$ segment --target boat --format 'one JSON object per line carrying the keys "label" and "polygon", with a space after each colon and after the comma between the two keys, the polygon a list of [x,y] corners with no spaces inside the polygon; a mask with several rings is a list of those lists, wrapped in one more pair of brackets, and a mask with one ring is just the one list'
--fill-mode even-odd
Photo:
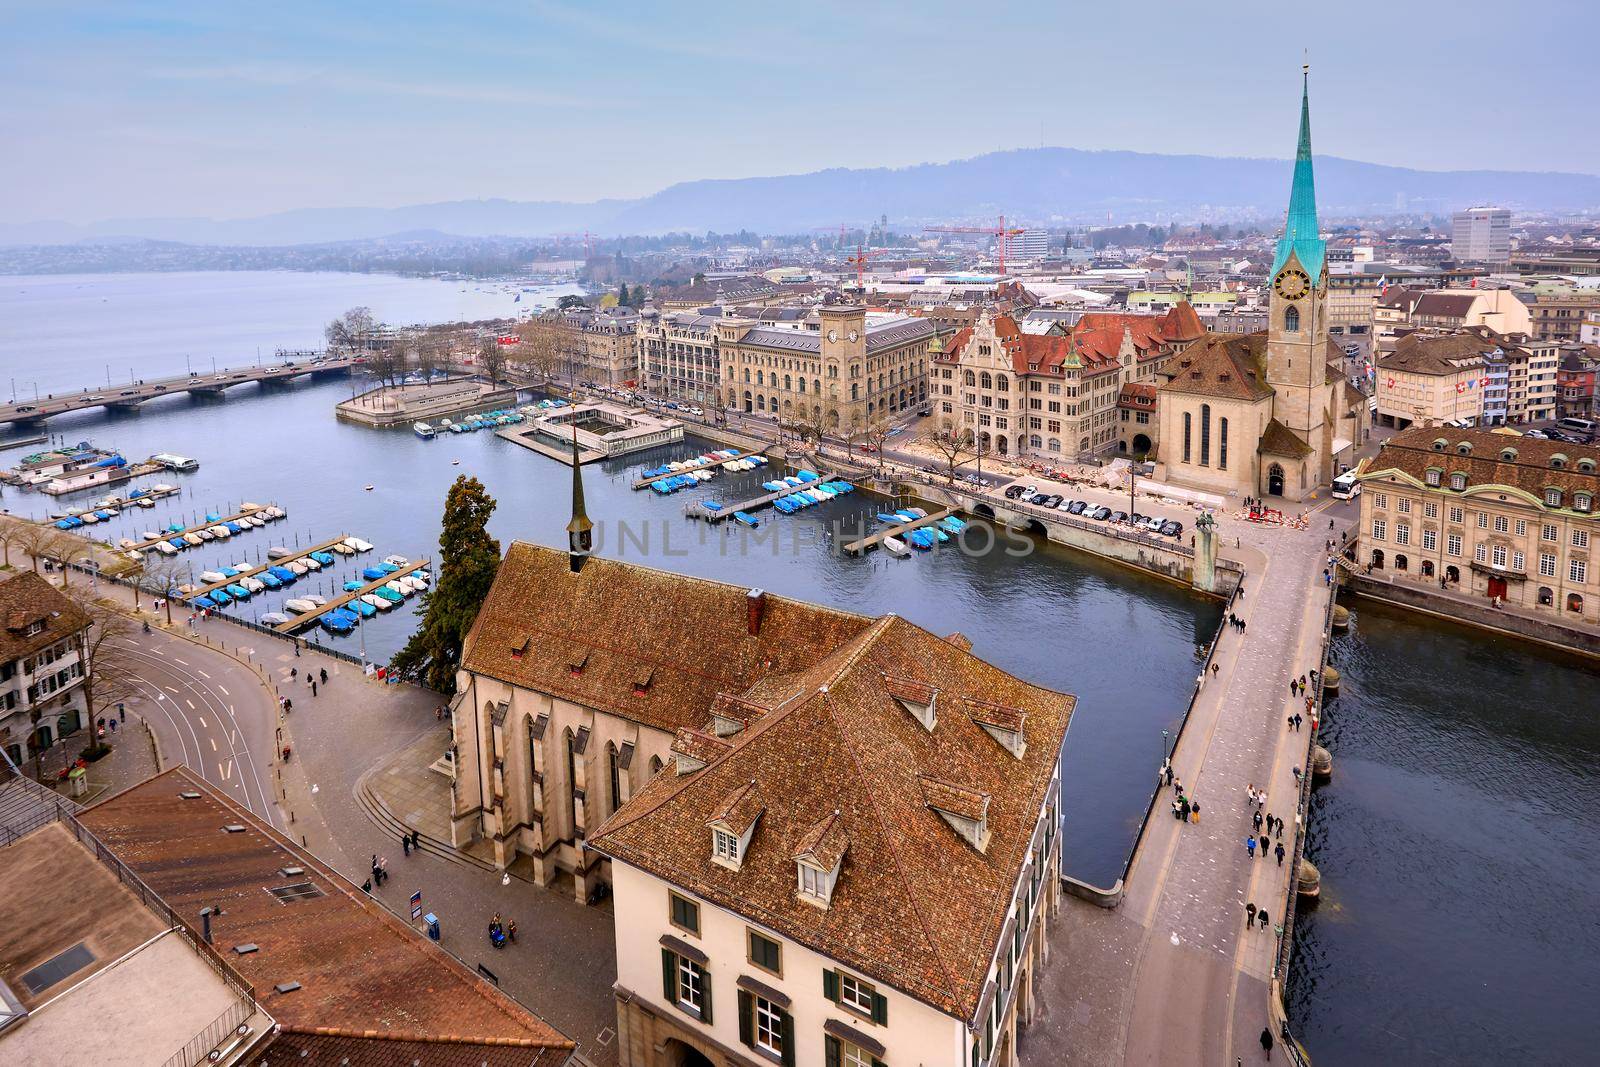
{"label": "boat", "polygon": [[208,609],[218,606],[216,602],[208,595],[202,595],[192,599],[190,602],[191,606],[197,609]]}
{"label": "boat", "polygon": [[430,424],[425,421],[419,421],[413,424],[413,430],[416,436],[425,440],[432,440],[436,435],[436,431]]}
{"label": "boat", "polygon": [[893,555],[900,556],[908,556],[909,552],[903,542],[893,536],[889,536],[882,539],[880,543],[884,549]]}
{"label": "boat", "polygon": [[898,514],[886,513],[877,513],[875,517],[878,521],[898,525],[908,520]]}
{"label": "boat", "polygon": [[286,567],[275,565],[268,569],[267,573],[271,573],[275,577],[282,583],[287,584],[294,582],[298,576],[291,570]]}
{"label": "boat", "polygon": [[238,583],[252,594],[259,593],[266,589],[265,584],[257,578],[245,576],[240,578]]}
{"label": "boat", "polygon": [[378,610],[382,611],[386,611],[393,607],[394,602],[382,597],[370,593],[362,595],[359,599]]}
{"label": "boat", "polygon": [[387,601],[392,605],[403,601],[404,597],[399,593],[389,588],[385,585],[374,590],[372,594],[378,596]]}
{"label": "boat", "polygon": [[295,554],[294,550],[284,546],[273,546],[268,548],[267,555],[269,559],[276,560],[291,556]]}
{"label": "boat", "polygon": [[754,528],[759,527],[759,519],[752,515],[744,511],[735,511],[734,516],[736,521],[747,527]]}
{"label": "boat", "polygon": [[398,579],[387,582],[382,588],[398,593],[403,597],[409,596],[411,591]]}
{"label": "boat", "polygon": [[278,626],[290,621],[290,616],[277,612],[269,612],[260,616],[258,622],[263,625],[272,626]]}
{"label": "boat", "polygon": [[367,552],[372,550],[374,546],[370,543],[355,537],[347,537],[343,543],[347,545],[359,553]]}
{"label": "boat", "polygon": [[149,547],[155,551],[164,556],[169,556],[176,555],[178,550],[170,544],[166,542],[159,542]]}
{"label": "boat", "polygon": [[365,583],[352,579],[344,582],[341,587],[344,592],[355,592],[365,587]]}
{"label": "boat", "polygon": [[432,580],[430,572],[424,570],[420,570],[413,573],[412,577],[425,584],[429,584]]}
{"label": "boat", "polygon": [[325,551],[315,551],[310,553],[310,557],[324,566],[332,566],[337,561],[334,555]]}
{"label": "boat", "polygon": [[324,614],[318,621],[319,625],[324,629],[337,635],[347,634],[354,628],[358,620],[357,616],[342,609],[337,609]]}
{"label": "boat", "polygon": [[297,577],[303,576],[310,571],[300,560],[292,560],[283,565]]}
{"label": "boat", "polygon": [[306,556],[297,561],[311,571],[321,571],[323,564],[310,556]]}
{"label": "boat", "polygon": [[342,542],[330,546],[331,551],[340,555],[347,556],[354,555],[357,550]]}
{"label": "boat", "polygon": [[224,606],[232,602],[232,596],[224,589],[216,589],[207,594],[211,599],[215,606]]}
{"label": "boat", "polygon": [[256,580],[260,582],[264,587],[270,590],[276,590],[282,588],[284,582],[269,569],[261,572],[256,576]]}
{"label": "boat", "polygon": [[379,580],[385,578],[389,572],[383,570],[382,568],[374,566],[366,568],[361,572],[361,576],[369,582]]}
{"label": "boat", "polygon": [[253,593],[243,585],[238,583],[231,583],[226,588],[230,596],[237,600],[248,600]]}
{"label": "boat", "polygon": [[292,598],[285,601],[283,605],[285,609],[298,615],[314,611],[318,607],[308,598]]}
{"label": "boat", "polygon": [[189,533],[182,536],[183,542],[188,546],[192,547],[203,543],[207,539],[202,537],[197,533]]}
{"label": "boat", "polygon": [[327,598],[316,594],[307,594],[304,598],[319,607],[323,606],[327,604]]}
{"label": "boat", "polygon": [[219,571],[212,570],[200,572],[199,579],[203,584],[212,584],[225,581],[228,576]]}
{"label": "boat", "polygon": [[370,605],[359,599],[354,599],[347,602],[347,607],[363,618],[371,618],[377,614],[377,609]]}
{"label": "boat", "polygon": [[409,561],[406,557],[398,555],[391,555],[384,558],[382,562],[397,568],[405,566]]}

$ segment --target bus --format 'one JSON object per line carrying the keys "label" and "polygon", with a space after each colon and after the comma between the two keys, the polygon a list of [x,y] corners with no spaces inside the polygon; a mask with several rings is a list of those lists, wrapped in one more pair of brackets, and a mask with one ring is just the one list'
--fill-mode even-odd
{"label": "bus", "polygon": [[1362,487],[1354,472],[1347,472],[1340,475],[1333,480],[1331,494],[1334,499],[1352,499],[1360,495]]}

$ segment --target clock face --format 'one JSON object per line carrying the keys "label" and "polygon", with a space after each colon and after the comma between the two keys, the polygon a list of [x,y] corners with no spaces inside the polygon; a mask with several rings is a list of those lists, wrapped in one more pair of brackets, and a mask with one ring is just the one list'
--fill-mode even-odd
{"label": "clock face", "polygon": [[848,335],[849,341],[853,343],[857,341],[859,336],[857,331],[851,330]]}
{"label": "clock face", "polygon": [[827,338],[830,343],[837,341],[838,335],[836,331],[830,330],[827,335]]}
{"label": "clock face", "polygon": [[1274,289],[1279,296],[1287,300],[1299,300],[1309,292],[1310,286],[1310,279],[1302,270],[1291,268],[1285,270],[1279,274],[1274,284]]}

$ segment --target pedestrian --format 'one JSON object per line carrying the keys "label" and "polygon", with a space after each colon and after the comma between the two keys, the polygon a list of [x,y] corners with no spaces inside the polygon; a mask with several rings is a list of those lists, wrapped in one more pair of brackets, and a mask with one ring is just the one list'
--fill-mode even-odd
{"label": "pedestrian", "polygon": [[1292,696],[1298,695],[1296,691],[1297,687],[1296,679],[1291,679],[1289,686],[1289,690]]}
{"label": "pedestrian", "polygon": [[1247,621],[1242,619],[1241,618],[1239,625],[1242,634],[1243,633],[1247,632]]}
{"label": "pedestrian", "polygon": [[1292,717],[1293,724],[1295,732],[1299,732],[1303,721],[1302,715],[1297,711]]}
{"label": "pedestrian", "polygon": [[1175,796],[1181,796],[1182,792],[1182,785],[1181,780],[1174,778],[1172,782]]}
{"label": "pedestrian", "polygon": [[1175,821],[1179,820],[1181,817],[1179,801],[1175,799],[1171,803],[1171,807]]}
{"label": "pedestrian", "polygon": [[1247,807],[1254,803],[1255,795],[1255,791],[1252,783],[1247,784]]}
{"label": "pedestrian", "polygon": [[1218,663],[1213,662],[1210,669],[1213,676],[1216,676],[1219,672],[1220,669]]}
{"label": "pedestrian", "polygon": [[1287,724],[1290,730],[1293,731],[1295,726],[1295,718],[1294,713],[1286,717]]}
{"label": "pedestrian", "polygon": [[312,696],[315,697],[317,696],[317,683],[312,680],[311,685]]}
{"label": "pedestrian", "polygon": [[1273,1044],[1273,1038],[1269,1028],[1264,1027],[1259,1038],[1265,1057],[1270,1061]]}
{"label": "pedestrian", "polygon": [[1284,822],[1281,818],[1277,820],[1277,829],[1276,836],[1281,841],[1283,834],[1284,826]]}
{"label": "pedestrian", "polygon": [[387,869],[387,863],[386,858],[380,857],[378,863],[378,868],[380,876],[380,884],[385,881],[389,876]]}
{"label": "pedestrian", "polygon": [[1198,824],[1200,820],[1200,806],[1196,800],[1195,802],[1191,802],[1192,810],[1192,821],[1196,824]]}
{"label": "pedestrian", "polygon": [[300,657],[300,645],[297,638],[293,642],[294,654],[296,658]]}
{"label": "pedestrian", "polygon": [[1266,908],[1258,908],[1257,917],[1262,930],[1265,931],[1268,927],[1268,914]]}
{"label": "pedestrian", "polygon": [[1285,855],[1285,848],[1281,840],[1276,845],[1274,852],[1277,860],[1278,867],[1282,868]]}
{"label": "pedestrian", "polygon": [[364,892],[370,895],[372,888],[372,882],[370,878],[364,882],[362,888]]}
{"label": "pedestrian", "polygon": [[436,706],[436,721],[442,721],[443,717],[443,705]]}
{"label": "pedestrian", "polygon": [[118,710],[119,721],[126,722],[126,712],[125,705],[119,703]]}
{"label": "pedestrian", "polygon": [[517,939],[517,923],[513,918],[507,925],[506,929],[507,935],[511,943],[515,944]]}
{"label": "pedestrian", "polygon": [[1262,814],[1259,810],[1253,814],[1252,819],[1254,829],[1259,833],[1261,829],[1263,821]]}
{"label": "pedestrian", "polygon": [[1190,802],[1185,797],[1180,803],[1180,821],[1187,821],[1191,808]]}
{"label": "pedestrian", "polygon": [[292,713],[292,699],[285,697],[284,700],[284,709],[286,713]]}
{"label": "pedestrian", "polygon": [[420,832],[414,829],[410,833],[411,846],[414,851],[420,850]]}
{"label": "pedestrian", "polygon": [[1247,915],[1247,930],[1254,927],[1256,907],[1253,902],[1247,903],[1245,908]]}
{"label": "pedestrian", "polygon": [[1300,784],[1302,776],[1302,769],[1297,765],[1293,767],[1293,774],[1297,784]]}
{"label": "pedestrian", "polygon": [[403,852],[405,857],[409,857],[411,849],[410,836],[403,834],[402,839]]}
{"label": "pedestrian", "polygon": [[326,685],[328,678],[328,674],[325,668],[319,670],[320,681],[322,685]]}
{"label": "pedestrian", "polygon": [[1168,784],[1172,783],[1174,779],[1174,774],[1172,766],[1169,759],[1166,765],[1165,777]]}
{"label": "pedestrian", "polygon": [[1263,810],[1267,795],[1265,790],[1258,792],[1256,799],[1258,810]]}
{"label": "pedestrian", "polygon": [[298,673],[298,668],[291,666],[291,680],[296,680]]}
{"label": "pedestrian", "polygon": [[118,721],[114,718],[109,720],[110,733],[115,734],[118,727]]}
{"label": "pedestrian", "polygon": [[1249,858],[1254,859],[1257,842],[1255,836],[1248,836],[1246,840],[1246,847]]}

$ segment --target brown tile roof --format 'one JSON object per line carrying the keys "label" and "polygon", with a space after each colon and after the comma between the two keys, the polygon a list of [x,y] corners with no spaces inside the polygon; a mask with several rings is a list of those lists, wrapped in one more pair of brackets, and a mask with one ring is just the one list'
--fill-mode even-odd
{"label": "brown tile roof", "polygon": [[[510,1000],[337,874],[181,766],[177,766],[82,812],[81,822],[178,913],[198,928],[201,907],[220,906],[223,914],[212,924],[219,951],[244,942],[258,944],[259,950],[230,960],[285,1031],[414,1043],[439,1050],[438,1058],[422,1056],[423,1064],[456,1064],[464,1047],[483,1059],[486,1045],[520,1049],[529,1064],[536,1049],[567,1050],[573,1045],[547,1023]],[[268,889],[301,882],[311,882],[323,895],[282,904]],[[274,987],[291,981],[300,983],[300,989],[279,995]],[[223,831],[229,823],[246,827],[241,833]],[[288,867],[303,868],[303,874],[283,875]],[[200,794],[185,800],[181,792]]]}
{"label": "brown tile roof", "polygon": [[1394,370],[1426,375],[1455,375],[1464,370],[1483,366],[1484,354],[1494,352],[1500,345],[1468,332],[1438,335],[1415,333],[1406,334],[1399,339],[1393,352],[1379,360],[1379,371]]}
{"label": "brown tile roof", "polygon": [[[9,662],[31,654],[91,625],[90,617],[67,596],[34,571],[23,571],[0,582],[0,649],[0,662]],[[27,627],[36,620],[45,623],[41,632],[30,636],[26,634]]]}
{"label": "brown tile roof", "polygon": [[990,794],[939,779],[930,775],[920,775],[918,779],[925,804],[934,810],[947,812],[976,821],[981,821],[986,817],[990,801]]}
{"label": "brown tile roof", "polygon": [[1411,313],[1415,316],[1462,318],[1470,312],[1476,300],[1474,294],[1459,294],[1443,292],[1428,292],[1421,296]]}
{"label": "brown tile roof", "polygon": [[[513,541],[463,649],[463,669],[549,694],[670,732],[706,724],[708,711],[720,692],[741,694],[763,677],[802,669],[871,625],[871,619],[766,593],[757,635],[747,633],[748,589],[591,556],[579,574],[570,573],[566,551]],[[647,669],[651,678],[647,691],[636,694],[635,681]],[[518,658],[510,652],[526,640],[529,648]]]}
{"label": "brown tile roof", "polygon": [[1267,384],[1265,366],[1267,339],[1265,332],[1246,335],[1209,333],[1176,354],[1166,366],[1166,371],[1174,376],[1160,387],[1160,391],[1249,400],[1258,400],[1272,395],[1274,390]]}
{"label": "brown tile roof", "polygon": [[1294,458],[1299,458],[1310,454],[1312,450],[1308,444],[1277,419],[1273,418],[1267,424],[1260,438],[1257,449],[1261,453]]}
{"label": "brown tile roof", "polygon": [[708,823],[721,823],[734,833],[741,835],[757,822],[767,808],[757,781],[753,779],[731,792],[714,811]]}
{"label": "brown tile roof", "polygon": [[[730,749],[703,769],[685,774],[662,774],[590,836],[591,847],[761,924],[957,1017],[970,1018],[979,1006],[984,980],[1053,775],[1075,699],[1017,680],[953,642],[889,615],[808,670],[771,689],[771,712],[730,739]],[[767,807],[735,872],[713,862],[707,822],[733,791],[757,780]],[[1001,746],[964,712],[968,700],[1025,711],[1027,747],[1021,759]],[[795,858],[809,853],[824,865],[844,859],[829,907],[820,909],[797,898]],[[974,798],[987,795],[988,846],[982,853],[967,844],[928,804],[929,792],[964,812],[974,810]],[[902,708],[885,677],[918,683],[892,687],[921,696],[936,688],[942,713],[932,732]]]}
{"label": "brown tile roof", "polygon": [[554,1067],[566,1061],[570,1053],[560,1049],[478,1044],[449,1044],[332,1034],[281,1032],[258,1061],[254,1067],[409,1067],[414,1063],[429,1067]]}
{"label": "brown tile roof", "polygon": [[[1498,434],[1490,431],[1420,426],[1404,430],[1383,443],[1378,454],[1363,465],[1363,474],[1377,477],[1390,470],[1399,471],[1425,483],[1427,468],[1442,468],[1447,486],[1450,473],[1466,473],[1468,487],[1492,485],[1516,487],[1542,500],[1546,488],[1561,488],[1565,506],[1571,507],[1574,492],[1586,492],[1600,500],[1600,473],[1587,473],[1577,468],[1581,460],[1591,460],[1600,472],[1600,447]],[[1507,449],[1515,449],[1515,460],[1503,460],[1500,455]],[[1471,455],[1461,455],[1457,447],[1464,442],[1471,447]],[[1550,465],[1554,457],[1564,457],[1564,465],[1558,469]],[[1437,441],[1444,441],[1443,451],[1434,449]]]}

